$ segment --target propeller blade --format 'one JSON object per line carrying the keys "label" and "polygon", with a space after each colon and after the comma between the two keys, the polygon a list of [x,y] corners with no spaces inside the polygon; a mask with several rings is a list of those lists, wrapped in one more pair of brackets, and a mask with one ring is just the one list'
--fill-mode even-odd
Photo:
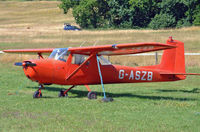
{"label": "propeller blade", "polygon": [[30,67],[36,66],[36,64],[31,62],[25,62],[25,66],[32,66]]}
{"label": "propeller blade", "polygon": [[18,66],[23,66],[27,67],[28,66],[32,66],[30,67],[36,66],[36,64],[28,61],[26,62],[21,63],[23,62],[16,62],[15,65]]}
{"label": "propeller blade", "polygon": [[20,66],[24,65],[21,63],[23,62],[17,62],[13,65]]}

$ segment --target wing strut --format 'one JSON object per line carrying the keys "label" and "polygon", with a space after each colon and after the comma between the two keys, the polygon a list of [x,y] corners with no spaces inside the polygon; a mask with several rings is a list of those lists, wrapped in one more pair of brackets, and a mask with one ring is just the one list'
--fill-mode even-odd
{"label": "wing strut", "polygon": [[104,97],[102,100],[102,101],[107,102],[113,101],[113,99],[111,98],[107,98],[105,92],[104,83],[103,85],[103,80],[101,72],[100,66],[99,62],[100,64],[99,59],[99,58],[97,54],[96,55],[97,62],[98,70],[100,78],[103,91]]}
{"label": "wing strut", "polygon": [[65,79],[68,80],[75,74],[79,71],[79,68],[80,70],[83,66],[84,65],[95,55],[89,55],[91,56],[87,59],[75,70]]}

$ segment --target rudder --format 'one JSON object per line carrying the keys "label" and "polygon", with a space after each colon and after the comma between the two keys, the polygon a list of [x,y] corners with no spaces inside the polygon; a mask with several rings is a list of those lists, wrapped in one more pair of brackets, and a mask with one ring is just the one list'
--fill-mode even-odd
{"label": "rudder", "polygon": [[168,44],[178,46],[175,48],[164,50],[160,65],[159,64],[160,69],[174,73],[185,73],[185,64],[184,47],[184,43],[180,41],[176,40],[173,40],[171,36],[167,41],[166,43]]}

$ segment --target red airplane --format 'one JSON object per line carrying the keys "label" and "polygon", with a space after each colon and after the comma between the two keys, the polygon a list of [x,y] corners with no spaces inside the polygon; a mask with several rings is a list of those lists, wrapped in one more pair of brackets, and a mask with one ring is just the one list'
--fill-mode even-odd
{"label": "red airplane", "polygon": [[[11,53],[37,53],[40,59],[32,60],[28,60],[20,62],[14,64],[18,66],[22,66],[25,74],[30,80],[40,83],[39,89],[34,93],[33,98],[38,98],[42,97],[41,88],[45,85],[49,84],[68,85],[72,85],[69,89],[60,91],[59,97],[63,97],[67,96],[68,91],[73,88],[77,85],[85,85],[88,90],[88,99],[96,99],[97,97],[96,93],[91,91],[88,85],[101,84],[103,89],[104,97],[103,99],[107,101],[112,101],[112,98],[106,98],[106,96],[103,84],[120,83],[132,83],[155,82],[160,82],[173,81],[184,80],[186,77],[186,75],[200,75],[195,73],[186,73],[185,70],[184,43],[177,40],[173,40],[171,36],[165,44],[152,42],[153,43],[141,43],[119,44],[89,47],[64,48],[46,49],[19,49],[5,50],[2,52]],[[118,55],[135,54],[147,52],[157,51],[160,50],[164,50],[162,58],[160,64],[151,66],[132,67],[116,65],[112,65],[109,61],[105,59],[102,55],[110,56],[114,55]],[[43,58],[42,53],[51,53],[47,59]]]}

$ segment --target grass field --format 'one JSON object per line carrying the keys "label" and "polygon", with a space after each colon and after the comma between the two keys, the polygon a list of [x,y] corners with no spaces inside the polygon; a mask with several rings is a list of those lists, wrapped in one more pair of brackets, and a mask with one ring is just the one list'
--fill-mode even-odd
{"label": "grass field", "polygon": [[[24,76],[22,70],[13,66],[5,64],[0,64],[0,78],[1,82],[0,91],[0,131],[4,132],[11,131],[192,131],[196,132],[200,130],[200,95],[199,81],[200,77],[192,76],[185,81],[165,83],[128,84],[105,85],[107,96],[115,98],[113,103],[103,103],[100,101],[103,95],[102,94],[101,86],[91,86],[92,90],[98,93],[98,100],[88,100],[86,88],[79,86],[71,91],[68,98],[58,98],[57,96],[59,91],[67,87],[54,85],[47,87],[43,92],[44,98],[38,99],[33,99],[31,94],[37,89],[37,84],[30,81]],[[189,72],[198,72],[200,68],[189,68]]]}
{"label": "grass field", "polygon": [[[87,89],[83,86],[79,86],[69,92],[69,98],[58,98],[57,96],[59,91],[64,88],[69,88],[65,86],[51,85],[42,91],[44,98],[38,99],[33,99],[32,96],[39,84],[32,82],[26,78],[20,67],[13,66],[13,63],[25,59],[33,58],[36,56],[24,55],[15,55],[1,54],[0,59],[0,132],[15,131],[95,131],[107,131],[105,132],[116,131],[161,131],[165,132],[178,131],[176,132],[185,131],[185,132],[192,131],[196,132],[200,130],[200,87],[199,76],[189,76],[186,80],[177,82],[157,83],[125,84],[119,84],[105,85],[107,95],[114,98],[114,102],[110,103],[105,103],[101,102],[102,94],[102,90],[100,85],[95,85],[89,87],[98,93],[98,100],[87,100]],[[0,50],[14,48],[37,48],[78,46],[85,41],[84,46],[96,44],[96,45],[121,43],[140,42],[146,42],[153,41],[165,43],[166,39],[171,36],[185,43],[185,52],[200,52],[200,27],[194,27],[170,30],[156,30],[158,31],[149,30],[83,30],[79,32],[67,31],[62,30],[63,23],[66,22],[76,25],[71,13],[71,11],[65,16],[57,6],[60,2],[41,2],[37,1],[33,2],[26,2],[0,1]],[[129,57],[125,56],[121,57],[110,58],[112,62],[125,65],[147,65],[155,63],[154,57]],[[200,65],[199,61],[200,57],[196,56],[186,56],[187,72],[200,73]]]}

